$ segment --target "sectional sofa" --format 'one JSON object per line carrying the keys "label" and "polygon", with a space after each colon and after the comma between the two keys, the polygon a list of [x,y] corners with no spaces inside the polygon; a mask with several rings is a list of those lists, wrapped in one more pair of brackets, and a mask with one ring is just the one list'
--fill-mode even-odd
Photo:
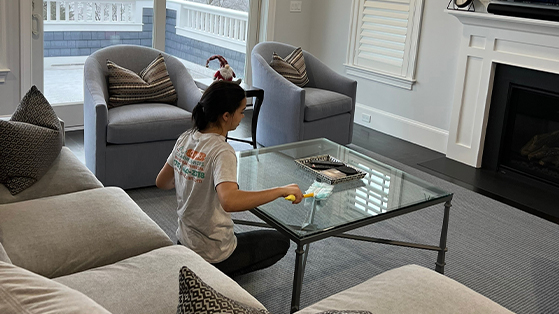
{"label": "sectional sofa", "polygon": [[[176,313],[179,300],[179,271],[185,265],[216,291],[231,299],[255,308],[264,309],[263,305],[231,279],[209,264],[188,248],[174,244],[156,223],[150,219],[122,189],[115,187],[104,187],[67,147],[63,147],[58,157],[44,176],[27,190],[13,196],[0,183],[0,313],[134,313],[165,314]],[[435,272],[416,265],[409,265],[385,272],[357,286],[327,298],[298,312],[308,314],[331,310],[366,310],[376,313],[511,313],[503,307],[457,282]]]}

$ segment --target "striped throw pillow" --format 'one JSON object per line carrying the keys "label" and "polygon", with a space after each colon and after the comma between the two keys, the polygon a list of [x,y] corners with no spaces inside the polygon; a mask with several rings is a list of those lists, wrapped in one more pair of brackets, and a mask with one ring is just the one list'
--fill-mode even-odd
{"label": "striped throw pillow", "polygon": [[154,102],[175,104],[177,99],[177,94],[168,73],[163,56],[160,53],[157,58],[138,74],[130,70],[120,66],[107,59],[107,65],[109,72],[109,98],[108,107],[111,108],[123,105],[150,102]]}
{"label": "striped throw pillow", "polygon": [[304,87],[309,81],[307,76],[305,63],[302,49],[299,47],[284,58],[282,58],[274,52],[272,62],[271,60],[270,66],[277,72],[291,82],[300,87]]}

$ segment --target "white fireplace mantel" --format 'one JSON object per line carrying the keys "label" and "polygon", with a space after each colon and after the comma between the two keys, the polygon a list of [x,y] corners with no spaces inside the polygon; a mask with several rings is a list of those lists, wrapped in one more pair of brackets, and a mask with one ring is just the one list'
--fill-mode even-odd
{"label": "white fireplace mantel", "polygon": [[449,158],[477,168],[481,167],[486,128],[491,99],[495,64],[505,64],[559,74],[559,22],[502,16],[486,13],[451,10],[446,11],[456,17],[463,25],[463,31],[460,45],[456,78],[446,156]]}

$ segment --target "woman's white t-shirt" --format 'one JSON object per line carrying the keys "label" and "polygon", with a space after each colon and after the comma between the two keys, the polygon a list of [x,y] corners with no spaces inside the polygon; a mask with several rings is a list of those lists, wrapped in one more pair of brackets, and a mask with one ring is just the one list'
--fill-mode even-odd
{"label": "woman's white t-shirt", "polygon": [[197,253],[207,261],[211,263],[218,263],[229,257],[237,246],[237,240],[233,231],[233,222],[229,213],[222,208],[217,195],[216,186],[223,182],[237,182],[237,160],[234,149],[226,142],[224,136],[213,133],[204,133],[187,131],[180,136],[167,160],[168,164],[174,168],[175,187],[178,203],[178,228],[176,234],[179,241]]}

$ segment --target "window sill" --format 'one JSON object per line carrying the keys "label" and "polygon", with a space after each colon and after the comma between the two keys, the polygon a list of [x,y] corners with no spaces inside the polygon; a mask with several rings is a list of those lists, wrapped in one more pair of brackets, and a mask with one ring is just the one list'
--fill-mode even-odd
{"label": "window sill", "polygon": [[416,81],[413,79],[398,77],[387,73],[383,73],[368,69],[363,68],[348,64],[344,64],[346,68],[346,74],[352,76],[363,78],[368,80],[377,82],[401,88],[411,90]]}

